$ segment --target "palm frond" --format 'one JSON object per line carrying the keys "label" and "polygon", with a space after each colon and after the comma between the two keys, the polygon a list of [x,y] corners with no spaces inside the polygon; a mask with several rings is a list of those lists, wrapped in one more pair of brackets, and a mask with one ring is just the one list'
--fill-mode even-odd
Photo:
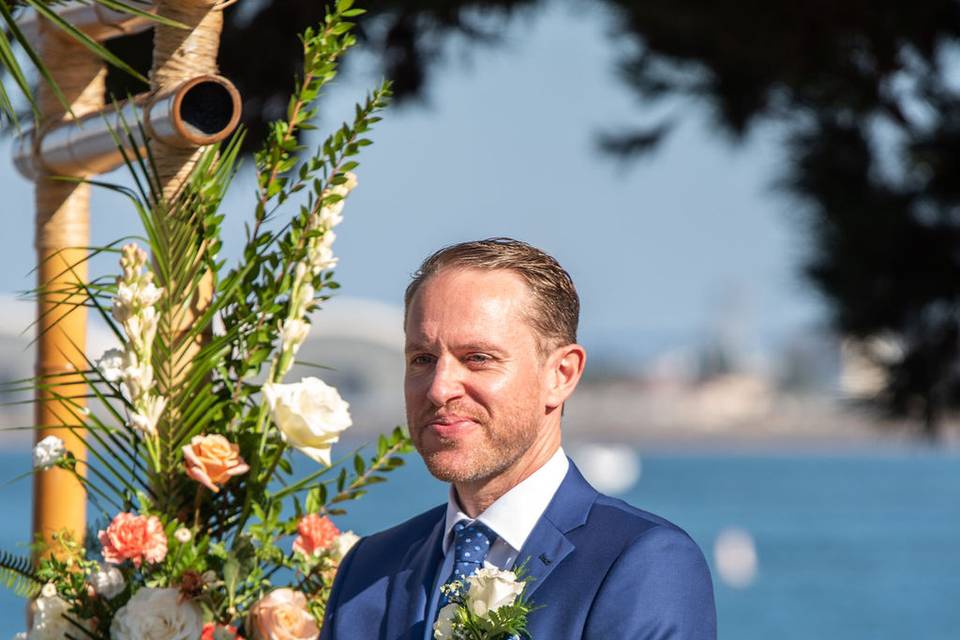
{"label": "palm frond", "polygon": [[30,557],[17,556],[4,551],[0,551],[0,581],[7,588],[15,592],[21,598],[33,598],[38,595],[44,583],[34,571]]}

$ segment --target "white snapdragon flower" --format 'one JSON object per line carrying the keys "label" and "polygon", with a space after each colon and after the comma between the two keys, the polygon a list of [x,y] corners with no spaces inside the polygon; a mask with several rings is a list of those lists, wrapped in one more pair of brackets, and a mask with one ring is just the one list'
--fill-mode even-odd
{"label": "white snapdragon flower", "polygon": [[126,359],[124,351],[114,348],[106,350],[103,354],[96,362],[96,366],[102,376],[107,382],[114,383],[120,380],[123,375],[123,371]]}
{"label": "white snapdragon flower", "polygon": [[125,580],[122,573],[117,567],[110,564],[101,564],[99,570],[92,574],[91,579],[91,583],[96,593],[107,599],[111,599],[122,593],[125,587]]}
{"label": "white snapdragon flower", "polygon": [[312,271],[315,275],[325,270],[331,269],[337,265],[339,258],[335,257],[332,249],[332,245],[336,238],[336,233],[329,231],[324,234],[319,243],[310,253],[309,259]]}
{"label": "white snapdragon flower", "polygon": [[50,468],[57,464],[66,454],[66,449],[64,441],[60,438],[53,435],[49,435],[36,444],[33,450],[33,467],[45,470]]}
{"label": "white snapdragon flower", "polygon": [[277,425],[284,440],[316,461],[329,466],[331,462],[330,451],[332,445],[338,441],[340,433],[352,425],[352,421],[349,412],[349,404],[342,399],[335,388],[314,377],[308,377],[295,384],[265,383],[262,392],[269,405],[273,421]]}
{"label": "white snapdragon flower", "polygon": [[512,605],[525,588],[525,582],[517,580],[515,572],[488,567],[479,569],[472,575],[467,577],[468,590],[466,596],[466,603],[471,612],[478,616],[484,617],[491,611],[496,610],[503,606]]}
{"label": "white snapdragon flower", "polygon": [[342,212],[345,202],[344,198],[336,202],[320,209],[320,222],[326,227],[328,231],[342,222],[343,218]]}
{"label": "white snapdragon flower", "polygon": [[198,606],[189,600],[181,601],[179,590],[174,588],[154,588],[144,587],[135,593],[127,603],[117,611],[110,628],[110,637],[114,640],[142,640],[146,638],[162,638],[166,640],[195,640],[201,636],[203,624],[202,612]]}
{"label": "white snapdragon flower", "polygon": [[300,288],[298,294],[298,304],[306,308],[312,303],[316,293],[314,288],[310,283],[304,282]]}
{"label": "white snapdragon flower", "polygon": [[153,367],[148,363],[142,363],[129,365],[123,370],[122,375],[123,382],[126,386],[131,398],[137,398],[143,394],[151,388],[153,384]]}
{"label": "white snapdragon flower", "polygon": [[306,338],[310,330],[310,325],[303,320],[289,319],[282,323],[280,334],[283,351],[292,350],[294,354]]}
{"label": "white snapdragon flower", "polygon": [[155,435],[157,431],[157,424],[165,406],[166,402],[166,398],[159,396],[148,396],[141,399],[142,406],[142,410],[131,414],[130,423],[131,427],[147,435]]}
{"label": "white snapdragon flower", "polygon": [[151,307],[159,301],[163,293],[163,289],[158,287],[151,282],[149,282],[137,291],[137,299],[139,304],[143,307]]}

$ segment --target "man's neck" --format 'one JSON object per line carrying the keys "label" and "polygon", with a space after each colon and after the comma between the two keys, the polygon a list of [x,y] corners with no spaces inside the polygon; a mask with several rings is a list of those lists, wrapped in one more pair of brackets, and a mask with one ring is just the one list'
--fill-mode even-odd
{"label": "man's neck", "polygon": [[554,455],[561,445],[559,429],[555,436],[535,443],[511,466],[494,476],[473,482],[458,483],[454,484],[458,501],[464,512],[471,518],[476,518],[498,499],[538,470]]}

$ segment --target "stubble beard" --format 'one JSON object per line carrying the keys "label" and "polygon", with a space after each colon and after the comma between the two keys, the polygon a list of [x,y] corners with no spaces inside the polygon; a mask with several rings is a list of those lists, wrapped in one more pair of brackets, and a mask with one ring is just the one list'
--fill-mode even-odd
{"label": "stubble beard", "polygon": [[456,484],[480,482],[497,476],[512,466],[533,445],[538,430],[534,420],[516,415],[494,429],[488,420],[477,420],[483,437],[481,442],[468,451],[463,450],[457,451],[458,447],[464,447],[463,443],[451,438],[440,438],[439,447],[428,451],[424,450],[422,433],[428,427],[423,427],[419,436],[414,443],[430,473],[439,480]]}

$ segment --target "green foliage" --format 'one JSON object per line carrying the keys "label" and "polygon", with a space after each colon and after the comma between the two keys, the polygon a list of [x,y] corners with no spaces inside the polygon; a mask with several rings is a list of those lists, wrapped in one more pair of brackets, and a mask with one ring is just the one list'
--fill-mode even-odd
{"label": "green foliage", "polygon": [[16,556],[4,551],[0,551],[0,580],[6,588],[11,590],[20,597],[27,598],[36,597],[44,583],[34,570],[30,558]]}
{"label": "green foliage", "polygon": [[[280,325],[299,304],[298,318],[336,286],[329,268],[306,269],[310,252],[335,223],[318,221],[345,197],[348,175],[390,95],[388,84],[381,85],[356,107],[354,119],[340,127],[308,155],[296,140],[296,132],[310,130],[320,89],[335,76],[337,60],[355,42],[347,19],[360,13],[349,0],[341,0],[322,25],[303,34],[305,76],[297,82],[287,119],[279,121],[256,161],[259,191],[242,263],[230,269],[220,257],[221,203],[236,173],[243,133],[201,154],[184,186],[174,195],[163,194],[151,150],[123,152],[135,186],[129,188],[91,181],[124,196],[140,218],[152,261],[131,245],[120,250],[123,276],[78,284],[58,294],[70,294],[64,312],[86,307],[98,313],[123,345],[120,372],[110,373],[112,365],[89,358],[70,375],[70,391],[59,386],[64,374],[39,377],[31,383],[47,390],[68,420],[58,426],[75,434],[89,450],[90,464],[68,454],[56,464],[81,482],[106,527],[120,511],[159,519],[168,549],[162,561],[119,564],[127,588],[113,599],[89,594],[86,585],[98,570],[97,545],[86,551],[66,541],[67,553],[41,562],[38,583],[53,582],[79,620],[97,619],[102,637],[114,613],[141,587],[175,587],[203,607],[207,618],[224,624],[238,619],[268,590],[277,571],[293,572],[315,615],[320,616],[340,557],[333,547],[309,558],[292,550],[288,542],[305,513],[318,517],[345,513],[345,503],[358,498],[400,465],[412,446],[401,428],[379,438],[374,455],[355,454],[294,480],[291,449],[271,422],[258,377],[265,367],[267,381],[280,383],[292,362],[292,350],[281,345]],[[248,468],[211,486],[187,475],[185,453],[196,436],[221,436]],[[25,594],[34,595],[29,567],[9,558],[6,569]],[[271,224],[290,195],[303,191],[303,203],[279,230]],[[124,123],[116,138],[136,150],[145,135],[142,127]],[[315,292],[307,301],[293,299],[298,286]],[[160,400],[151,419],[146,398]],[[116,244],[90,252],[119,253]],[[96,407],[92,412],[80,406],[80,396]]]}

